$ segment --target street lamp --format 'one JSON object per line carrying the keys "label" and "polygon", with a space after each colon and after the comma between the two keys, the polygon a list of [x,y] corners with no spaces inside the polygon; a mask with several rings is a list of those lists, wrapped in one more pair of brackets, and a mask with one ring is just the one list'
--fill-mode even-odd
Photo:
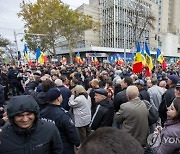
{"label": "street lamp", "polygon": [[48,34],[44,34],[30,33],[25,33],[27,32],[23,33],[16,33],[14,29],[14,37],[15,41],[14,41],[16,45],[16,50],[18,55],[18,46],[17,39],[17,35],[26,35],[39,36],[53,36]]}

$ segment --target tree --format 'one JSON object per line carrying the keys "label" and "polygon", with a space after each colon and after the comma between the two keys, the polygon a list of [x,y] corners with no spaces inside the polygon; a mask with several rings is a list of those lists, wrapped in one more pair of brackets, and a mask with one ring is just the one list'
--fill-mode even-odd
{"label": "tree", "polygon": [[[8,39],[4,38],[0,35],[0,58],[6,58],[11,60],[14,65],[15,61],[14,52],[15,51],[14,46],[15,45],[11,43]],[[6,55],[6,57],[3,57],[3,55]]]}
{"label": "tree", "polygon": [[30,35],[26,35],[25,38],[27,42],[29,48],[34,51],[37,46],[40,46],[42,51],[47,51],[47,50],[56,57],[55,44],[56,41],[59,37],[64,36],[68,41],[70,49],[72,48],[72,43],[84,30],[91,29],[93,25],[93,21],[92,21],[91,17],[84,15],[70,9],[69,8],[69,7],[64,5],[60,0],[37,0],[37,2],[33,4],[34,3],[27,3],[23,0],[24,1],[20,4],[21,10],[17,16],[22,17],[25,22],[25,26],[26,32],[30,33],[34,33],[45,34],[43,35],[32,36]]}
{"label": "tree", "polygon": [[156,19],[155,16],[151,15],[153,14],[148,7],[143,4],[143,2],[133,1],[131,1],[129,6],[128,9],[127,14],[128,12],[128,17],[130,25],[130,26],[132,29],[133,37],[133,41],[135,44],[136,45],[139,40],[140,40],[143,35],[143,33],[147,33],[148,32],[152,29],[154,29],[154,27],[153,23],[154,23]]}
{"label": "tree", "polygon": [[81,36],[82,36],[84,31],[89,29],[93,29],[95,32],[99,26],[99,23],[93,21],[91,16],[85,15],[79,12],[71,10],[69,10],[68,15],[67,13],[63,25],[64,25],[62,31],[62,35],[65,36],[69,46],[70,54],[70,59],[72,63],[72,49],[75,48],[76,43],[80,40],[81,40]]}

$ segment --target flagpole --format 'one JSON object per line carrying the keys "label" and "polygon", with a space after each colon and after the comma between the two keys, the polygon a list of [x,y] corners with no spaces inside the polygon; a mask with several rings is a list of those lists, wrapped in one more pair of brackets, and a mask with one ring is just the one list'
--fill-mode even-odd
{"label": "flagpole", "polygon": [[[159,47],[158,44],[158,38],[159,36],[157,34],[157,47],[156,52],[158,48]],[[156,59],[155,64],[155,70],[157,67],[157,59],[155,58]],[[156,55],[157,57],[157,52]],[[162,53],[161,52],[161,54],[162,54]]]}

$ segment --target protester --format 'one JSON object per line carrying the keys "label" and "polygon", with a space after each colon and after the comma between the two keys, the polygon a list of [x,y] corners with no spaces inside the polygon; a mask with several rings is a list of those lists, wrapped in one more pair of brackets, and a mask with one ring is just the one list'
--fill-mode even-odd
{"label": "protester", "polygon": [[157,85],[158,83],[158,82],[157,78],[154,78],[150,81],[152,82],[152,88],[151,86],[148,90],[148,92],[153,102],[157,109],[159,109],[159,105],[160,105],[162,101],[162,97],[164,93],[164,92],[163,88],[162,88]]}
{"label": "protester", "polygon": [[132,78],[128,77],[126,77],[122,79],[121,83],[121,87],[123,90],[121,92],[117,93],[114,99],[114,106],[115,112],[118,112],[120,108],[120,105],[128,101],[127,99],[126,92],[126,88],[129,86],[133,84],[133,82]]}
{"label": "protester", "polygon": [[167,85],[166,81],[163,80],[159,82],[159,87],[163,88],[164,92],[167,90]]}
{"label": "protester", "polygon": [[9,84],[11,89],[12,89],[12,92],[13,96],[18,95],[19,95],[19,82],[17,77],[18,73],[18,71],[15,66],[11,67],[10,66],[8,73]]}
{"label": "protester", "polygon": [[99,81],[97,79],[93,79],[90,83],[91,88],[90,91],[89,95],[91,98],[92,105],[91,106],[91,111],[93,112],[95,109],[97,105],[97,103],[95,101],[95,90],[98,89],[99,89]]}
{"label": "protester", "polygon": [[70,96],[71,96],[71,90],[70,92],[69,88],[67,88],[64,84],[61,79],[56,79],[55,82],[54,82],[58,89],[61,91],[63,100],[62,99],[61,107],[68,111],[69,111],[70,107],[68,104]]}
{"label": "protester", "polygon": [[127,96],[128,102],[124,103],[120,106],[120,110],[117,112],[115,117],[118,122],[119,120],[121,127],[121,129],[126,132],[132,135],[141,145],[145,147],[146,145],[146,140],[149,132],[148,121],[148,111],[146,106],[144,102],[139,99],[139,92],[137,87],[135,86],[128,86],[126,90],[126,94]]}
{"label": "protester", "polygon": [[134,82],[134,86],[135,84],[139,91],[139,98],[142,100],[148,100],[146,101],[150,102],[150,98],[149,94],[145,88],[144,85],[144,81],[142,79],[138,79]]}
{"label": "protester", "polygon": [[159,126],[156,129],[156,133],[160,133],[160,137],[159,144],[156,148],[155,146],[155,153],[158,154],[179,154],[180,152],[180,142],[179,144],[180,138],[180,99],[178,98],[176,98],[168,108],[167,114],[168,118],[166,122],[164,124],[165,127],[163,128]]}
{"label": "protester", "polygon": [[82,85],[75,85],[77,86],[73,88],[73,91],[68,103],[71,108],[73,109],[73,113],[75,122],[75,126],[77,127],[80,137],[81,143],[86,139],[89,134],[90,136],[91,131],[89,127],[89,126],[91,119],[91,101],[90,97],[87,93],[85,89]]}
{"label": "protester", "polygon": [[57,128],[54,124],[40,120],[39,119],[39,107],[37,103],[32,96],[26,95],[20,95],[22,96],[18,96],[12,97],[10,101],[7,106],[7,113],[9,121],[9,124],[3,128],[2,132],[0,134],[0,153],[3,154],[9,154],[7,153],[16,154],[36,154],[34,153],[43,154],[61,154],[63,149],[62,148],[62,143],[59,132]]}
{"label": "protester", "polygon": [[52,80],[47,79],[47,80],[42,81],[42,91],[38,93],[37,92],[37,96],[36,99],[38,104],[40,108],[40,110],[44,109],[49,103],[49,101],[47,99],[46,93],[47,91],[55,86],[54,82],[50,81]]}
{"label": "protester", "polygon": [[6,123],[4,122],[8,121],[7,113],[5,112],[3,107],[0,107],[0,127],[1,127]]}
{"label": "protester", "polygon": [[142,147],[137,140],[135,140],[132,136],[125,132],[117,129],[115,128],[105,127],[103,127],[98,129],[94,132],[87,138],[85,142],[83,142],[78,152],[78,154],[120,154],[144,154],[144,151]]}
{"label": "protester", "polygon": [[98,89],[96,89],[95,92],[95,102],[99,105],[97,105],[96,109],[93,114],[91,123],[90,125],[92,130],[95,130],[100,127],[108,126],[112,126],[114,113],[114,108],[112,100],[107,98],[108,94],[106,90],[102,88]]}
{"label": "protester", "polygon": [[161,119],[161,123],[163,127],[165,120],[166,122],[167,116],[166,111],[167,113],[167,107],[169,107],[175,97],[174,90],[175,86],[178,82],[179,80],[179,76],[175,75],[168,75],[168,79],[167,83],[169,87],[169,89],[167,89],[167,90],[164,94],[162,98],[162,101],[159,107],[159,115]]}

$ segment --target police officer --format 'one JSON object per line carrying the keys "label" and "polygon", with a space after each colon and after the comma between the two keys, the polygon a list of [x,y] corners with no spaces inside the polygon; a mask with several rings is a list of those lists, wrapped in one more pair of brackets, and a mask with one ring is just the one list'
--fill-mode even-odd
{"label": "police officer", "polygon": [[46,108],[41,111],[41,118],[44,120],[52,122],[57,126],[60,132],[63,145],[64,149],[63,150],[63,154],[75,154],[74,150],[74,146],[76,146],[78,148],[80,144],[80,140],[74,124],[70,116],[67,111],[63,109],[60,105],[62,102],[62,92],[57,88],[51,88],[47,93],[47,97],[50,102],[50,103]]}

